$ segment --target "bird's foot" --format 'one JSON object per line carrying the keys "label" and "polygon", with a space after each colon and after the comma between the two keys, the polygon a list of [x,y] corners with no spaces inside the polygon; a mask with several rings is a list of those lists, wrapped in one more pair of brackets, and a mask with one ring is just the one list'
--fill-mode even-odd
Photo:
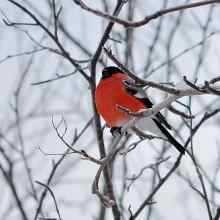
{"label": "bird's foot", "polygon": [[129,133],[126,131],[122,132],[122,127],[112,127],[110,130],[110,131],[112,135],[112,136],[116,137],[117,136],[121,136],[123,133],[126,137]]}
{"label": "bird's foot", "polygon": [[110,130],[110,131],[112,135],[112,136],[116,137],[122,135],[122,130],[121,129],[123,128],[119,127],[112,127]]}

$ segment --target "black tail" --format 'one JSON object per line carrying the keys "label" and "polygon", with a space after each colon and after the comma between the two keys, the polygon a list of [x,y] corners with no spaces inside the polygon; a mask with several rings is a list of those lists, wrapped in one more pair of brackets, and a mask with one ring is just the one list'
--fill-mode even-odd
{"label": "black tail", "polygon": [[167,131],[167,129],[163,127],[163,125],[155,119],[153,119],[156,124],[161,131],[167,138],[170,143],[182,154],[183,154],[185,153],[185,149],[180,143],[176,141],[172,135]]}

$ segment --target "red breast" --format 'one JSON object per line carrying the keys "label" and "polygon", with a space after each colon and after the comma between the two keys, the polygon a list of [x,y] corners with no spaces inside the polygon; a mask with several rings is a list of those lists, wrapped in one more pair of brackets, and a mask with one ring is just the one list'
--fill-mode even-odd
{"label": "red breast", "polygon": [[136,112],[145,107],[144,104],[134,97],[130,95],[126,92],[125,87],[122,81],[126,79],[128,79],[128,75],[120,73],[113,74],[112,76],[100,80],[100,81],[96,89],[95,97],[96,101],[96,105],[98,113],[103,117],[109,127],[119,127],[124,125],[131,117],[125,112],[124,112],[117,107],[118,105],[126,108],[133,112]]}

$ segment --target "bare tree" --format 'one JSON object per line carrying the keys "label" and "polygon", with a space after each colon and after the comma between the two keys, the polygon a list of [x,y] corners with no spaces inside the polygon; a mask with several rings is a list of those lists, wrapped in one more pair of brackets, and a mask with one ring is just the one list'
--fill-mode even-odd
{"label": "bare tree", "polygon": [[[220,168],[219,159],[220,155],[219,146],[220,80],[219,69],[219,0],[195,1],[186,0],[174,1],[161,0],[157,2],[140,0],[133,1],[125,0],[110,1],[58,0],[37,1],[23,0],[4,0],[0,2],[1,26],[1,50],[0,54],[1,84],[0,141],[0,164],[2,192],[0,215],[1,219],[47,220],[56,219],[95,219],[99,220],[112,219],[118,220],[123,219],[172,219],[177,217],[183,219],[205,219],[216,220],[220,218],[219,195],[220,190],[218,176]],[[122,135],[113,138],[96,111],[95,98],[96,85],[103,67],[109,65],[117,65],[132,78],[124,84],[136,90],[143,89],[156,102],[152,108],[135,113],[121,106],[117,107],[133,117],[122,129]],[[175,128],[174,134],[183,144],[186,149],[186,155],[178,155],[163,138],[148,134],[127,135],[126,131],[145,117],[151,117],[159,111],[163,112]]]}

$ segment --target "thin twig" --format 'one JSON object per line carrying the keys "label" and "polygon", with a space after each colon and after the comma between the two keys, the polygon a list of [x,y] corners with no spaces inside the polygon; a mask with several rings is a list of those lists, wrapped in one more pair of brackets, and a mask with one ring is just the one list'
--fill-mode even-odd
{"label": "thin twig", "polygon": [[144,80],[140,78],[135,74],[133,73],[124,66],[112,53],[111,50],[109,50],[105,48],[103,48],[104,51],[113,62],[118,66],[132,78],[136,83],[140,83],[143,86],[147,86],[159,89],[165,92],[169,92],[167,93],[178,95],[179,93],[179,91],[177,89],[169,87],[156,83],[152,81],[150,81]]}
{"label": "thin twig", "polygon": [[161,180],[158,184],[150,194],[139,207],[135,213],[132,214],[134,215],[130,217],[129,220],[135,220],[139,215],[145,207],[147,204],[148,206],[150,201],[151,202],[153,197],[161,187],[167,180],[178,167],[179,166],[183,155],[181,153],[180,155],[175,162],[173,166],[168,172]]}
{"label": "thin twig", "polygon": [[[69,147],[66,151],[59,159],[55,164],[52,169],[48,177],[46,185],[47,184],[49,186],[56,172],[56,171],[60,165],[63,161],[67,154],[68,154],[70,150]],[[47,190],[45,187],[45,190],[44,190],[39,198],[39,202],[34,216],[34,220],[37,220],[39,214],[43,205],[43,203],[47,194]],[[91,124],[93,120],[93,118],[91,118],[86,124],[84,127],[78,135],[74,140],[73,144],[72,142],[72,147],[75,145],[80,138],[85,132]]]}
{"label": "thin twig", "polygon": [[36,23],[50,38],[57,46],[60,50],[64,57],[80,72],[89,83],[90,81],[90,77],[82,70],[81,66],[74,61],[74,60],[66,50],[60,42],[53,34],[38,18],[29,10],[26,7],[19,3],[13,0],[6,0],[11,3],[17,7],[21,10],[36,22]]}
{"label": "thin twig", "polygon": [[123,25],[125,27],[130,27],[135,28],[140,27],[147,24],[151,21],[165,15],[175,12],[179,11],[207,5],[216,3],[220,3],[220,1],[219,0],[215,0],[203,1],[187,4],[181,5],[174,7],[169,8],[160,10],[150,15],[139,21],[129,21],[121,19],[115,16],[110,15],[98,10],[92,8],[87,5],[83,1],[79,0],[72,0],[83,9],[92,13],[96,15],[107,19],[115,23]]}
{"label": "thin twig", "polygon": [[35,181],[36,183],[46,188],[48,190],[51,195],[51,196],[53,199],[55,206],[57,214],[59,218],[59,220],[63,219],[61,217],[61,216],[58,205],[56,199],[56,198],[51,188],[47,185],[39,181]]}

